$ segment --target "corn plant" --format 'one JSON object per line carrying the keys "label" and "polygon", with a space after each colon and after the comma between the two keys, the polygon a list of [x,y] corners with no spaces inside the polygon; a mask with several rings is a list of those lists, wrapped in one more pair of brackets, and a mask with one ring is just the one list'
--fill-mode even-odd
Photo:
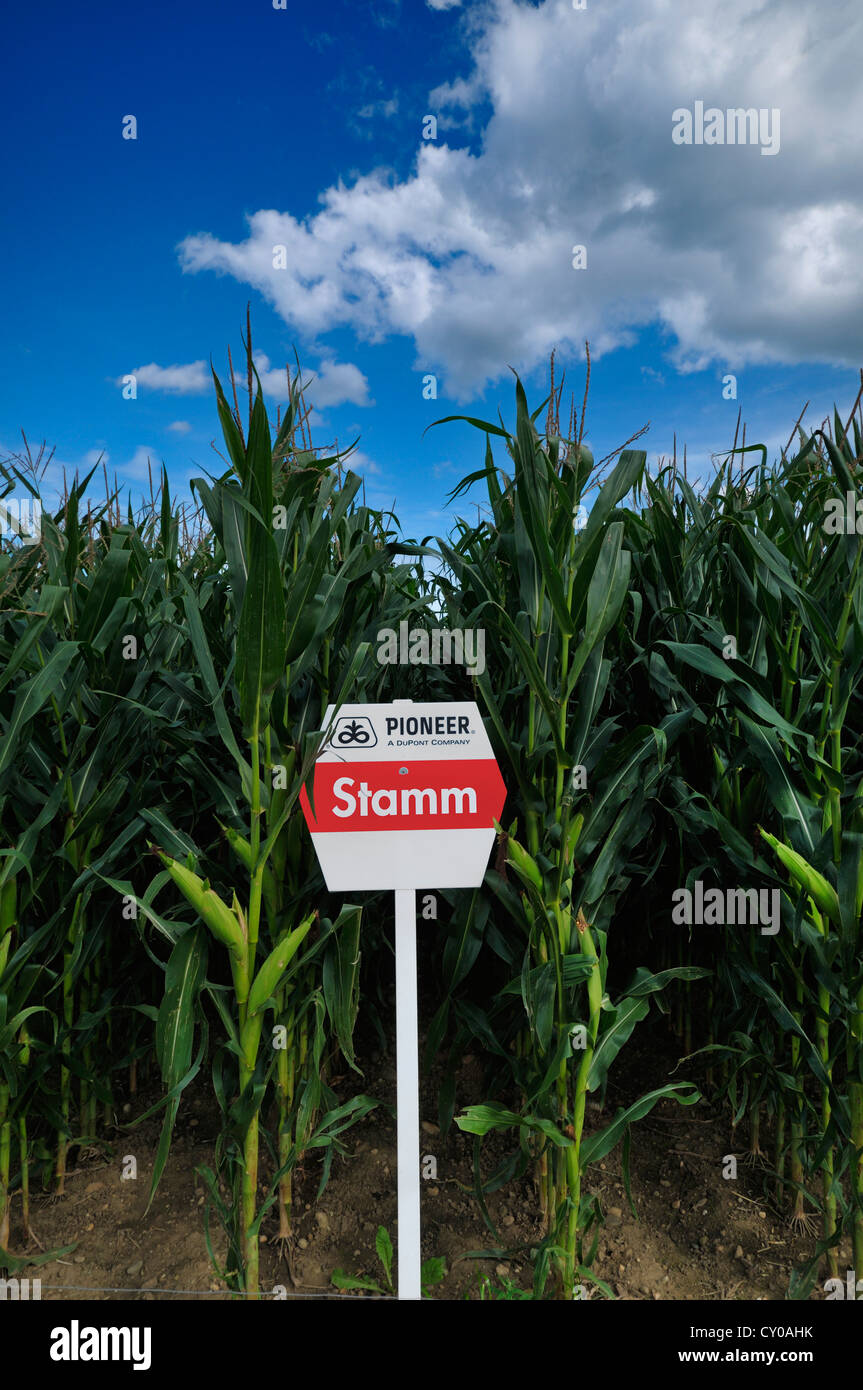
{"label": "corn plant", "polygon": [[[691,1105],[699,1095],[689,1083],[666,1083],[617,1115],[598,1134],[585,1133],[586,1097],[605,1087],[609,1066],[649,1007],[650,995],[683,970],[656,976],[643,969],[613,1003],[609,995],[607,941],[618,901],[633,875],[646,873],[628,847],[642,842],[650,824],[650,803],[662,778],[665,757],[689,716],[671,715],[658,727],[638,726],[623,734],[614,714],[602,715],[610,683],[621,679],[616,637],[629,591],[631,563],[626,514],[617,509],[644,473],[645,455],[626,449],[594,499],[584,530],[576,526],[593,457],[576,440],[540,439],[517,378],[515,435],[491,423],[471,421],[486,433],[486,467],[463,482],[457,492],[482,477],[487,485],[492,520],[460,525],[454,542],[438,541],[452,579],[445,583],[449,610],[462,625],[486,628],[488,667],[476,684],[512,786],[498,864],[485,879],[520,938],[520,971],[484,1019],[467,1023],[478,1036],[491,1037],[498,1055],[509,1060],[508,1042],[517,1044],[512,1076],[524,1100],[518,1113],[496,1103],[469,1107],[456,1123],[478,1137],[492,1129],[515,1129],[536,1159],[541,1201],[550,1237],[545,1254],[557,1268],[563,1297],[572,1297],[577,1275],[590,1277],[582,1237],[595,1218],[595,1204],[582,1190],[584,1172],[627,1135],[629,1125],[665,1097]],[[490,436],[502,438],[513,464],[511,477],[494,463]],[[524,1010],[514,1036],[508,1006],[514,996]]]}
{"label": "corn plant", "polygon": [[[729,933],[717,959],[716,1007],[730,1019],[722,1043],[707,1041],[731,1062],[726,1088],[749,1112],[751,1153],[760,1156],[761,1111],[766,1100],[774,1122],[774,1172],[781,1192],[792,1192],[792,1223],[807,1226],[806,1203],[823,1211],[823,1239],[807,1273],[812,1276],[823,1253],[835,1275],[841,1232],[850,1230],[859,1264],[859,1068],[860,912],[859,769],[855,740],[848,734],[859,706],[859,537],[830,538],[823,526],[829,500],[854,490],[854,453],[837,414],[833,439],[801,436],[799,453],[769,472],[764,461],[735,484],[725,468],[701,498],[678,478],[679,502],[672,487],[651,486],[648,522],[658,543],[641,551],[638,561],[648,603],[640,649],[657,709],[688,706],[709,730],[713,768],[705,761],[701,737],[682,747],[684,776],[675,784],[686,857],[695,866],[710,863],[719,882],[734,864],[741,882],[771,881],[781,886],[785,904],[780,935]],[[818,1174],[820,1197],[814,1195],[810,1178]],[[860,433],[855,421],[855,451],[859,458]]]}
{"label": "corn plant", "polygon": [[[142,824],[141,804],[155,795],[153,769],[160,761],[157,729],[167,712],[155,708],[147,721],[139,717],[151,686],[152,670],[137,664],[128,645],[148,622],[159,628],[165,562],[148,552],[133,521],[122,523],[107,502],[84,515],[82,499],[92,474],[72,485],[55,515],[43,510],[41,540],[30,547],[9,546],[0,557],[0,870],[3,928],[0,989],[6,1010],[3,1048],[4,1168],[9,1160],[9,1142],[16,1143],[24,1233],[28,1233],[31,1165],[63,1195],[69,1150],[84,1152],[114,1118],[113,1091],[117,1071],[135,1060],[130,1010],[116,1010],[117,980],[125,980],[129,999],[147,996],[150,969],[126,923],[116,932],[116,901],[98,877],[100,871],[117,866]],[[29,480],[14,466],[9,474],[20,486]]]}
{"label": "corn plant", "polygon": [[[225,1201],[220,1174],[206,1171],[210,1195],[229,1233],[226,1275],[253,1296],[259,1289],[259,1224],[274,1201],[278,1203],[280,1238],[291,1241],[291,1176],[303,1151],[326,1148],[325,1175],[345,1124],[365,1114],[374,1102],[362,1095],[343,1107],[326,1083],[329,1028],[347,1063],[356,1069],[351,1039],[358,1001],[360,909],[346,904],[333,922],[310,902],[310,890],[324,898],[296,801],[323,740],[323,710],[376,675],[369,659],[371,631],[395,611],[401,617],[422,595],[410,592],[411,566],[395,566],[382,517],[354,504],[361,480],[294,442],[300,402],[298,382],[274,444],[259,388],[251,408],[247,440],[214,375],[220,418],[231,470],[217,480],[194,480],[212,528],[213,560],[203,586],[196,590],[181,574],[177,588],[200,683],[228,758],[237,795],[222,830],[235,869],[246,878],[223,894],[200,871],[205,855],[165,817],[158,849],[164,867],[138,906],[172,943],[156,1040],[169,1099],[153,1190],[162,1170],[182,1089],[190,1080],[195,1022],[202,988],[212,997],[238,1069],[232,1086],[225,1071],[226,1052],[218,1052],[212,1075],[227,1127],[221,1153],[235,1198]],[[232,992],[207,975],[206,935],[156,914],[153,902],[170,879],[227,956]],[[262,1207],[258,1203],[262,1109],[274,1078],[277,1116],[271,1191]],[[266,1012],[273,1016],[273,1046],[261,1044]],[[227,678],[232,706],[223,695]]]}

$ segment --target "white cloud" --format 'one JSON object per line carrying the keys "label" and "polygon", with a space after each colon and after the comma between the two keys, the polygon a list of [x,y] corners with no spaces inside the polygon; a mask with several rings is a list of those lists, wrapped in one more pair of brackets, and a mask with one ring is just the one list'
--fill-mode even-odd
{"label": "white cloud", "polygon": [[92,468],[95,464],[103,464],[107,465],[110,461],[110,455],[106,450],[94,448],[87,451],[84,456],[84,464],[88,467]]}
{"label": "white cloud", "polygon": [[471,80],[459,77],[450,82],[446,82],[433,89],[429,95],[429,100],[432,107],[436,109],[440,107],[453,107],[469,108],[477,101],[481,94],[481,84],[478,78]]}
{"label": "white cloud", "polygon": [[432,467],[432,475],[436,480],[453,474],[455,471],[455,465],[449,460],[436,463]]}
{"label": "white cloud", "polygon": [[372,404],[368,395],[368,380],[357,366],[351,363],[339,363],[333,360],[324,360],[310,373],[311,380],[306,392],[307,399],[318,409],[349,403],[362,407]]}
{"label": "white cloud", "polygon": [[158,451],[146,445],[139,445],[131,458],[117,469],[118,478],[124,482],[138,482],[148,480],[151,470],[155,485],[158,485],[161,476],[162,458]]}
{"label": "white cloud", "polygon": [[[306,404],[316,411],[349,403],[361,407],[372,405],[368,395],[368,379],[353,363],[339,363],[332,359],[323,359],[316,368],[301,363]],[[265,396],[274,402],[284,404],[288,398],[287,369],[272,367],[270,357],[262,352],[253,352],[253,358]],[[237,389],[247,391],[247,380],[245,374],[236,373]],[[292,378],[295,371],[295,363],[290,363]]]}
{"label": "white cloud", "polygon": [[[361,407],[370,405],[367,379],[356,365],[325,357],[316,368],[303,366],[303,380],[309,384],[306,390],[307,403],[317,410],[348,403]],[[138,384],[170,394],[200,394],[212,390],[213,384],[209,369],[203,361],[163,368],[154,363],[135,369]],[[256,351],[253,356],[265,394],[278,402],[286,402],[288,391],[285,368],[273,368],[269,356]],[[166,427],[176,434],[186,434],[193,428],[188,421],[177,420]],[[234,367],[238,393],[246,387],[246,369]],[[223,380],[223,387],[228,391],[228,383]]]}
{"label": "white cloud", "polygon": [[[202,394],[212,388],[212,378],[207,364],[203,361],[197,361],[192,363],[162,367],[155,363],[139,366],[132,371],[138,385],[169,394],[183,395]],[[124,386],[124,378],[117,379],[117,385]]]}
{"label": "white cloud", "polygon": [[368,103],[358,109],[356,114],[359,118],[368,120],[378,116],[388,118],[396,114],[399,108],[399,97],[395,96],[390,98]]}
{"label": "white cloud", "polygon": [[445,11],[460,6],[463,0],[426,0],[428,7],[436,11]]}
{"label": "white cloud", "polygon": [[190,432],[192,428],[190,422],[183,420],[177,420],[167,426],[167,430],[180,435],[184,435]]}
{"label": "white cloud", "polygon": [[362,450],[355,449],[347,458],[345,466],[355,473],[364,477],[375,477],[379,478],[383,476],[381,467],[367,456]]}
{"label": "white cloud", "polygon": [[[441,104],[487,103],[491,113],[476,151],[423,141],[409,178],[379,170],[321,191],[321,209],[304,218],[270,208],[252,214],[246,240],[231,244],[206,234],[188,238],[179,249],[184,271],[215,270],[259,289],[287,323],[310,336],[345,327],[369,343],[400,334],[414,341],[417,371],[438,370],[448,393],[464,399],[512,365],[523,371],[541,364],[553,345],[576,354],[589,337],[593,356],[633,342],[647,325],[668,333],[670,359],[681,371],[700,369],[712,362],[858,364],[863,287],[857,270],[863,225],[863,87],[847,58],[863,37],[863,14],[854,0],[724,0],[689,0],[685,7],[662,0],[611,0],[575,12],[568,0],[526,6],[513,0],[491,0],[472,14],[468,38],[475,69],[436,89]],[[671,141],[672,111],[700,100],[716,106],[781,110],[781,150],[768,160],[757,147],[677,146]],[[587,246],[588,269],[572,269],[572,246]],[[287,269],[272,269],[275,244],[287,245]]]}
{"label": "white cloud", "polygon": [[642,375],[649,380],[655,381],[659,385],[664,384],[665,378],[662,373],[647,365],[642,365],[640,369]]}

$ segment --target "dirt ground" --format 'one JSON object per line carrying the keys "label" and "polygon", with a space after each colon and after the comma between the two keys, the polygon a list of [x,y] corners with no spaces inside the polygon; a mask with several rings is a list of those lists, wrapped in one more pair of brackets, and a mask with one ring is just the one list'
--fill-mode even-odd
{"label": "dirt ground", "polygon": [[[774,1201],[763,1170],[745,1162],[745,1135],[730,1139],[727,1117],[705,1102],[689,1109],[664,1101],[632,1129],[631,1164],[634,1217],[623,1187],[619,1147],[588,1171],[587,1189],[599,1195],[605,1218],[592,1270],[623,1300],[783,1300],[792,1266],[810,1253],[811,1239],[793,1233]],[[203,1227],[204,1187],[195,1167],[211,1162],[219,1115],[204,1072],[184,1094],[168,1164],[150,1212],[144,1215],[160,1122],[158,1115],[134,1131],[114,1131],[102,1152],[79,1155],[62,1198],[34,1195],[30,1226],[45,1251],[72,1244],[75,1248],[43,1267],[21,1271],[42,1278],[42,1299],[150,1300],[161,1297],[229,1299],[208,1260]],[[394,1056],[374,1051],[358,1058],[366,1077],[361,1087],[383,1104],[346,1135],[348,1155],[335,1158],[330,1182],[316,1206],[320,1161],[310,1157],[296,1183],[294,1243],[290,1271],[276,1244],[277,1218],[272,1210],[262,1227],[261,1284],[268,1291],[282,1285],[288,1297],[370,1297],[365,1293],[340,1294],[330,1281],[334,1269],[380,1280],[374,1237],[381,1224],[396,1238],[395,1126],[390,1109],[396,1092]],[[431,1079],[423,1084],[423,1153],[436,1159],[437,1175],[422,1183],[423,1257],[444,1256],[448,1275],[430,1294],[435,1299],[479,1299],[479,1281],[486,1275],[529,1289],[532,1279],[529,1245],[542,1237],[535,1194],[529,1175],[488,1197],[487,1207],[501,1239],[487,1230],[471,1190],[472,1139],[455,1127],[442,1139],[436,1123],[436,1088]],[[665,1080],[675,1054],[653,1043],[631,1062],[619,1087],[610,1084],[604,1116],[590,1108],[586,1127],[598,1128],[618,1107]],[[468,1055],[458,1075],[456,1106],[481,1099],[481,1062]],[[488,1174],[506,1151],[506,1138],[496,1134],[484,1142],[483,1167]],[[13,1218],[12,1250],[39,1252]],[[723,1157],[733,1151],[739,1155],[737,1179],[722,1178]],[[466,1252],[501,1246],[510,1253],[484,1260],[464,1258]],[[138,1179],[121,1181],[122,1159],[131,1154],[137,1159]],[[345,1100],[357,1089],[350,1073],[338,1089]],[[137,1114],[159,1094],[136,1097]]]}

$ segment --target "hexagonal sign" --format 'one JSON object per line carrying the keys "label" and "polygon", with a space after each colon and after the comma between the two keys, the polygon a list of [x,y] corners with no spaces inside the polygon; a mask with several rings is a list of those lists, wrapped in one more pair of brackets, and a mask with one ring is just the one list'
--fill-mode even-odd
{"label": "hexagonal sign", "polygon": [[300,800],[328,889],[335,890],[475,887],[481,885],[507,793],[475,702],[415,704],[406,700],[388,704],[343,705],[334,719],[335,707],[329,706],[323,727],[331,732],[315,767],[313,786],[314,812],[304,787]]}

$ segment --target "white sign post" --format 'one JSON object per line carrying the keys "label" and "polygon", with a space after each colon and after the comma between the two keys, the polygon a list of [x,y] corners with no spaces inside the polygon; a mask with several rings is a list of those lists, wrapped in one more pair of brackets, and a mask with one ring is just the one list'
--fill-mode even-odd
{"label": "white sign post", "polygon": [[393,889],[395,898],[398,1195],[398,1299],[420,1299],[420,1140],[416,951],[416,887],[476,887],[482,883],[506,795],[504,785],[475,702],[416,704],[399,700],[390,704],[341,706],[333,724],[334,706],[328,707],[324,727],[332,730],[315,767],[313,786],[314,814],[304,788],[300,799],[328,890]]}
{"label": "white sign post", "polygon": [[418,1022],[416,955],[416,889],[396,889],[395,894],[396,1073],[398,1246],[397,1278],[399,1300],[421,1299],[420,1153]]}

